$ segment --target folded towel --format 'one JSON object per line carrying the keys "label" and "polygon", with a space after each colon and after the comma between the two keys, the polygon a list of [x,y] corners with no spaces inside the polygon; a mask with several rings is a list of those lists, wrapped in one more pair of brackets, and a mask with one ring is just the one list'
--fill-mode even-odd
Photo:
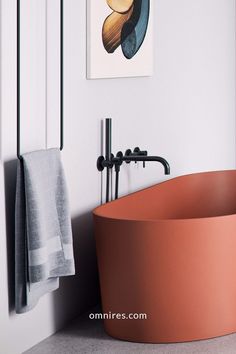
{"label": "folded towel", "polygon": [[66,186],[64,173],[60,158],[60,153],[59,149],[50,149],[23,154],[23,161],[18,161],[16,196],[15,227],[15,239],[16,295],[16,313],[23,313],[30,310],[35,306],[42,295],[58,288],[59,284],[58,277],[71,275],[75,274],[73,251],[71,224],[68,202],[67,190]]}

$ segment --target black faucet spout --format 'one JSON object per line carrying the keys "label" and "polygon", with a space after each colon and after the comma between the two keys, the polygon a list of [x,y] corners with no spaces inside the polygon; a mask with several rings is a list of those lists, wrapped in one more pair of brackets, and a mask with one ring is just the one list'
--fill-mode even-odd
{"label": "black faucet spout", "polygon": [[168,162],[163,158],[159,156],[124,156],[121,158],[123,162],[128,161],[132,161],[141,162],[139,161],[147,162],[152,161],[161,163],[163,165],[165,173],[165,175],[169,175],[170,173],[170,166]]}

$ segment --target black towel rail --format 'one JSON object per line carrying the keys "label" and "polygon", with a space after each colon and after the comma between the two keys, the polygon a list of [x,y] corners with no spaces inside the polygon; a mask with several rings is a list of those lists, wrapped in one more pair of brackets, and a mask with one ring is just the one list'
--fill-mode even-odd
{"label": "black towel rail", "polygon": [[[20,102],[21,94],[21,84],[20,65],[21,47],[20,43],[21,35],[20,27],[21,22],[20,18],[21,14],[20,3],[21,0],[17,0],[17,155],[18,159],[22,160],[21,151],[21,107]],[[63,59],[64,45],[64,40],[63,36],[64,32],[63,13],[63,0],[60,0],[60,150],[63,150],[64,144],[64,99],[64,81],[63,83],[64,75],[63,69],[64,67]]]}

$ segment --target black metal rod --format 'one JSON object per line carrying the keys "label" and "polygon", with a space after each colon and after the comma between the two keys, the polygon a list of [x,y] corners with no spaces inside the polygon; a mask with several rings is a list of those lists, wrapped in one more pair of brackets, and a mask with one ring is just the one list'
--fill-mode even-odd
{"label": "black metal rod", "polygon": [[63,56],[64,50],[64,5],[63,0],[60,0],[60,149],[62,152],[64,145],[64,54]]}
{"label": "black metal rod", "polygon": [[116,169],[116,174],[115,189],[115,199],[118,199],[119,191],[119,175],[120,169],[118,169],[117,171]]}
{"label": "black metal rod", "polygon": [[111,142],[112,126],[112,122],[111,118],[106,118],[106,141],[105,143],[106,145],[105,158],[109,160],[111,159]]}
{"label": "black metal rod", "polygon": [[109,198],[110,196],[109,197],[110,192],[109,194],[110,190],[110,173],[109,168],[107,168],[106,173],[106,203],[109,202]]}
{"label": "black metal rod", "polygon": [[[111,118],[106,118],[105,123],[105,156],[106,160],[111,160],[111,145],[112,127],[112,122]],[[110,169],[111,168],[107,167],[106,180],[106,202],[109,202],[110,192]]]}
{"label": "black metal rod", "polygon": [[20,108],[21,110],[20,103],[20,14],[21,16],[20,9],[20,0],[17,0],[17,155],[18,159],[22,159],[20,152],[21,140],[21,134],[20,115]]}
{"label": "black metal rod", "polygon": [[[17,155],[18,159],[22,160],[21,151],[21,93],[21,75],[20,71],[21,63],[21,42],[20,44],[21,36],[21,18],[20,0],[17,0],[17,32],[16,36],[17,40],[17,113]],[[60,150],[63,150],[64,144],[64,64],[63,60],[64,46],[64,27],[63,0],[60,0]]]}

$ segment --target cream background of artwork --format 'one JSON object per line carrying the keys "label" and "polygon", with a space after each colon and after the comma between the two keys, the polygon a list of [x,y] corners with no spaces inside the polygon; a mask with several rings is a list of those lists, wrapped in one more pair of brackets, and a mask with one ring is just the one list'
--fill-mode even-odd
{"label": "cream background of artwork", "polygon": [[115,52],[111,54],[107,53],[103,45],[102,38],[102,29],[104,21],[112,12],[111,8],[107,4],[106,0],[88,0],[87,3],[87,78],[90,79],[105,78],[126,77],[147,76],[151,76],[153,72],[153,27],[152,6],[152,2],[151,0],[150,15],[147,32],[142,46],[133,58],[129,60],[125,58],[122,52],[121,46],[118,47]]}

